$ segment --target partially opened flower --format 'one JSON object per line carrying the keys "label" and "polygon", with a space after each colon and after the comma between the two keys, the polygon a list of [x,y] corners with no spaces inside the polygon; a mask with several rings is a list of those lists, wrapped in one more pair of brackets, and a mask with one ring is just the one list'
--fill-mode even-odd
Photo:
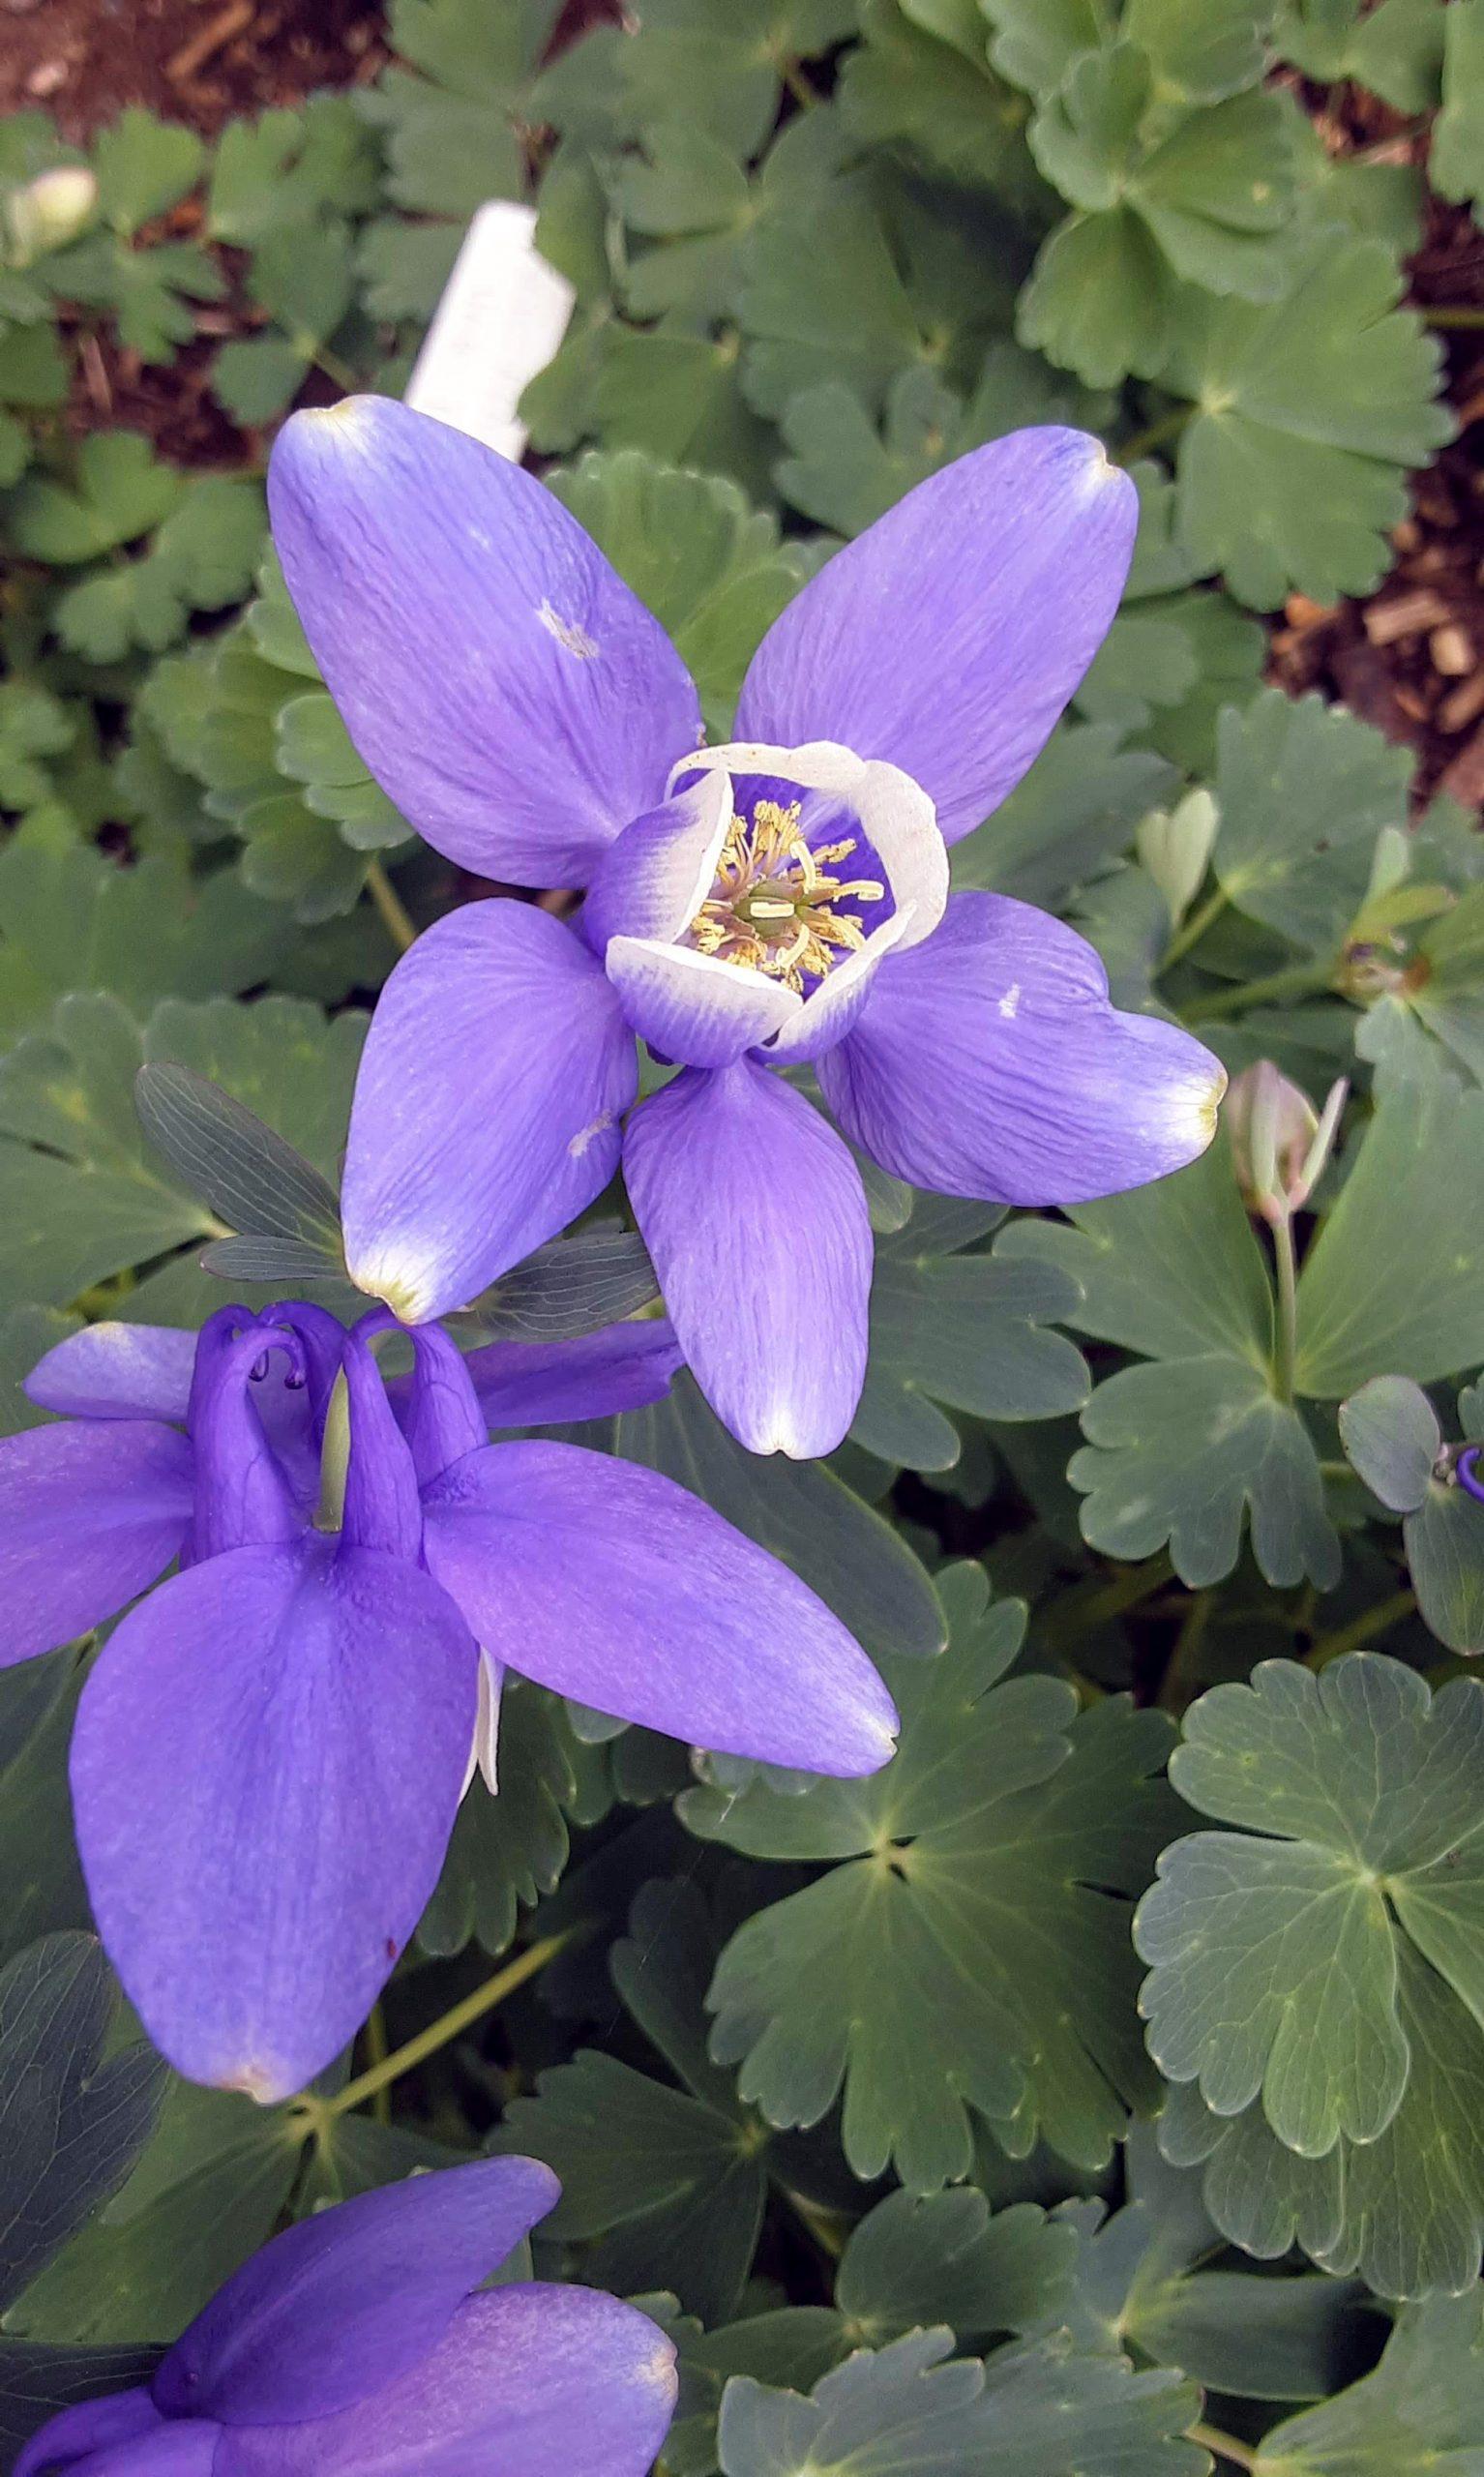
{"label": "partially opened flower", "polygon": [[394,1321],[378,1308],[348,1334],[321,1308],[288,1301],[258,1314],[228,1306],[193,1336],[145,1328],[93,1327],[55,1347],[28,1381],[33,1399],[74,1417],[0,1444],[0,1663],[45,1652],[122,1609],[179,1558],[183,1569],[130,1611],[104,1649],[81,1695],[71,1758],[78,1846],[101,1936],[151,2037],[183,2074],[271,2100],[299,2089],[336,2056],[364,2019],[435,1886],[475,1747],[491,1770],[499,1681],[507,1667],[587,1705],[717,1750],[846,1776],[874,1771],[890,1756],[896,1713],[865,1653],[807,1587],[689,1493],[662,1476],[565,1443],[490,1442],[480,1385],[518,1424],[594,1415],[664,1389],[675,1358],[665,1328],[624,1328],[519,1370],[519,1344],[464,1358],[438,1327],[414,1329],[411,1380],[385,1386],[371,1345]]}
{"label": "partially opened flower", "polygon": [[671,2421],[676,2394],[673,2345],[646,2315],[601,2291],[534,2283],[479,2287],[560,2196],[557,2179],[539,2162],[512,2157],[424,2174],[358,2196],[282,2232],[231,2278],[164,2356],[149,2383],[61,2411],[21,2451],[13,2477],[467,2477],[486,2469],[522,2477],[646,2477]]}
{"label": "partially opened flower", "polygon": [[[587,889],[575,925],[511,900],[469,906],[435,924],[393,973],[374,1018],[358,1083],[343,1194],[348,1258],[358,1283],[413,1321],[458,1306],[587,1206],[621,1165],[686,1358],[727,1424],[751,1448],[814,1456],[841,1441],[863,1384],[872,1244],[861,1177],[846,1142],[778,1068],[811,1062],[844,1132],[891,1174],[938,1192],[1027,1205],[1071,1204],[1164,1177],[1207,1144],[1225,1077],[1216,1059],[1174,1025],[1112,1009],[1100,959],[1075,932],[1019,901],[980,892],[949,898],[947,850],[1002,800],[1036,756],[1112,621],[1130,559],[1138,503],[1094,438],[1061,428],[1025,431],[980,449],[925,482],[809,582],[766,636],[745,678],[732,743],[703,750],[697,694],[667,636],[549,492],[475,442],[393,402],[367,399],[292,418],[269,472],[276,540],[310,642],[365,762],[428,842],[461,864],[521,885]],[[683,1072],[620,1125],[637,1093],[636,1033]]]}

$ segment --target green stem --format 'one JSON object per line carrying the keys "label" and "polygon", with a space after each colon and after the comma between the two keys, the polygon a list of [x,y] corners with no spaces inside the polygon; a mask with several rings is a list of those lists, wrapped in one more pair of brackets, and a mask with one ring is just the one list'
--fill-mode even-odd
{"label": "green stem", "polygon": [[361,383],[354,371],[343,360],[322,345],[310,356],[314,366],[348,394],[357,393]]}
{"label": "green stem", "polygon": [[1200,2444],[1218,2457],[1244,2470],[1255,2471],[1261,2464],[1261,2451],[1202,2421],[1185,2429],[1188,2438]]}
{"label": "green stem", "polygon": [[1327,958],[1321,962],[1291,967],[1229,991],[1197,1000],[1184,1010],[1184,1019],[1190,1023],[1224,1020],[1268,1002],[1325,990],[1333,985],[1335,959]]}
{"label": "green stem", "polygon": [[1188,1699],[1185,1690],[1190,1661],[1203,1640],[1214,1603],[1214,1594],[1208,1589],[1195,1595],[1180,1628],[1157,1696],[1157,1708],[1177,1715]]}
{"label": "green stem", "polygon": [[366,871],[366,886],[386,928],[401,951],[405,953],[414,943],[418,934],[414,923],[392,884],[385,869],[379,861],[371,860]]}
{"label": "green stem", "polygon": [[1115,1576],[1081,1608],[1078,1623],[1082,1626],[1120,1615],[1172,1580],[1173,1569],[1168,1555],[1161,1551],[1157,1556]]}
{"label": "green stem", "polygon": [[810,109],[819,104],[821,98],[806,76],[799,61],[790,57],[784,60],[780,65],[778,74],[787,90],[803,108]]}
{"label": "green stem", "polygon": [[539,1940],[405,2044],[359,2075],[324,2104],[331,2120],[351,2111],[454,2040],[534,1976],[581,1930],[574,1927]]}
{"label": "green stem", "polygon": [[1217,887],[1205,901],[1195,909],[1172,938],[1166,949],[1159,970],[1165,970],[1190,951],[1230,904],[1230,898],[1224,888]]}
{"label": "green stem", "polygon": [[831,2262],[838,2262],[844,2253],[845,2237],[833,2217],[795,2192],[786,2189],[786,2196],[808,2234]]}
{"label": "green stem", "polygon": [[[379,1999],[373,2006],[366,2023],[365,2040],[370,2068],[378,2067],[387,2060],[390,2050],[383,2005]],[[391,2122],[390,2091],[384,2088],[375,2094],[372,2103],[372,2115],[377,2122],[384,2125]]]}
{"label": "green stem", "polygon": [[1139,432],[1119,450],[1113,462],[1126,468],[1153,450],[1178,438],[1194,415],[1196,407],[1193,403],[1183,403],[1172,408],[1162,417]]}
{"label": "green stem", "polygon": [[1274,1389],[1278,1399],[1285,1404],[1292,1404],[1296,1352],[1296,1308],[1297,1269],[1291,1218],[1287,1212],[1273,1226],[1272,1235],[1277,1275],[1277,1302],[1275,1320],[1273,1374]]}
{"label": "green stem", "polygon": [[1471,330],[1484,329],[1484,307],[1461,307],[1423,308],[1421,314],[1426,325],[1437,330]]}
{"label": "green stem", "polygon": [[1413,1592],[1410,1589],[1400,1591],[1377,1603],[1349,1625],[1318,1638],[1305,1655],[1305,1664],[1316,1672],[1333,1659],[1373,1640],[1412,1613],[1416,1603]]}

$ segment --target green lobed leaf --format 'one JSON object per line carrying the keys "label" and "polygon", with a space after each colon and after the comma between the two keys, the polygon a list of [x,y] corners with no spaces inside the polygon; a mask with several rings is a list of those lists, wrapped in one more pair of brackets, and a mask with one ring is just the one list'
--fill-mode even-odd
{"label": "green lobed leaf", "polygon": [[1439,352],[1413,313],[1396,310],[1399,282],[1394,255],[1380,244],[1363,239],[1338,243],[1332,233],[1305,251],[1294,281],[1281,299],[1266,307],[1192,292],[1181,305],[1172,347],[1161,377],[1197,407],[1180,438],[1177,465],[1180,533],[1203,570],[1221,569],[1232,592],[1258,609],[1273,608],[1291,586],[1326,605],[1345,592],[1364,593],[1378,582],[1389,553],[1383,538],[1405,510],[1400,467],[1423,463],[1452,433],[1451,417],[1435,400]]}
{"label": "green lobed leaf", "polygon": [[1167,1794],[1151,1781],[1169,1739],[1163,1719],[1112,1700],[1079,1716],[1071,1690],[1051,1678],[1026,1676],[1001,1686],[1024,1623],[1017,1602],[988,1606],[982,1573],[961,1566],[941,1584],[953,1629],[949,1650],[926,1666],[880,1658],[904,1720],[899,1754],[872,1781],[687,1792],[680,1810],[690,1829],[756,1856],[839,1861],[814,1884],[748,1920],[725,1951],[708,1999],[718,2014],[712,2052],[741,2065],[739,2094],[779,2126],[817,2123],[844,2089],[843,2147],[856,2175],[875,2176],[892,2161],[908,2189],[926,2193],[968,2171],[974,2109],[1020,2154],[1041,2130],[1063,2153],[1096,2164],[1148,2087],[1130,2015],[1132,1983],[1125,1901],[1168,1827]]}
{"label": "green lobed leaf", "polygon": [[1264,1838],[1201,1832],[1168,1848],[1135,1920],[1135,1944],[1152,1968],[1141,1998],[1151,2050],[1168,2079],[1199,2082],[1203,2102],[1221,2118],[1235,2118],[1258,2099],[1277,2138],[1306,2159],[1324,2159],[1340,2141],[1372,2146],[1397,2115],[1414,2060],[1400,2012],[1400,1945],[1408,1938],[1477,2022],[1484,2018],[1484,1982],[1474,1942],[1484,1871],[1480,1791],[1484,1781],[1484,1687],[1459,1679],[1435,1695],[1401,1663],[1357,1651],[1314,1675],[1292,1662],[1262,1661],[1249,1684],[1218,1686],[1192,1705],[1170,1776],[1190,1805]]}
{"label": "green lobed leaf", "polygon": [[1058,2477],[1070,2467],[1137,2469],[1147,2477],[1200,2477],[1205,2459],[1200,2445],[1179,2439],[1195,2413],[1198,2394],[1165,2371],[1135,2373],[1124,2360],[1076,2357],[1064,2338],[1019,2345],[987,2362],[950,2359],[953,2335],[941,2329],[913,2333],[874,2355],[864,2350],[817,2383],[810,2400],[737,2376],[723,2397],[719,2455],[725,2477],[967,2477],[992,2468],[1007,2477]]}
{"label": "green lobed leaf", "polygon": [[851,1429],[852,1440],[882,1459],[922,1471],[949,1469],[960,1459],[961,1437],[943,1405],[980,1418],[1015,1420],[1053,1418],[1083,1406],[1090,1384],[1083,1357],[1063,1336],[1044,1330],[1047,1322],[1075,1313],[1079,1293],[1054,1268],[1000,1260],[991,1253],[962,1253],[1002,1217],[1000,1209],[918,1194],[906,1224],[877,1241],[871,1298],[871,1350],[865,1388]]}

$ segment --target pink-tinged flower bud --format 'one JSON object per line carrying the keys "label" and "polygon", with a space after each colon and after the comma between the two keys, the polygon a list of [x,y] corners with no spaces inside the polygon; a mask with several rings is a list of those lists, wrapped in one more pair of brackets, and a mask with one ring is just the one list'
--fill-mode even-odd
{"label": "pink-tinged flower bud", "polygon": [[1264,1059],[1233,1078],[1224,1110],[1239,1184],[1248,1209],[1273,1224],[1288,1218],[1307,1202],[1329,1157],[1348,1089],[1346,1079],[1338,1080],[1328,1093],[1322,1113],[1317,1113],[1306,1095],[1270,1061]]}
{"label": "pink-tinged flower bud", "polygon": [[97,199],[97,181],[92,171],[83,165],[54,166],[10,194],[5,205],[5,216],[12,264],[22,267],[74,240],[91,218]]}

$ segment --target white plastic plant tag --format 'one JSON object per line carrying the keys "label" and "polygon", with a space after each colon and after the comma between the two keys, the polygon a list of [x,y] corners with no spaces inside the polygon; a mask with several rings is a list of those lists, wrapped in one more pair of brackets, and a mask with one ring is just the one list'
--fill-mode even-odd
{"label": "white plastic plant tag", "polygon": [[550,362],[566,332],[576,296],[570,284],[539,255],[534,245],[535,209],[518,201],[490,200],[476,212],[437,306],[405,392],[407,404],[469,434],[514,462],[523,455],[527,433],[516,414],[524,386]]}

